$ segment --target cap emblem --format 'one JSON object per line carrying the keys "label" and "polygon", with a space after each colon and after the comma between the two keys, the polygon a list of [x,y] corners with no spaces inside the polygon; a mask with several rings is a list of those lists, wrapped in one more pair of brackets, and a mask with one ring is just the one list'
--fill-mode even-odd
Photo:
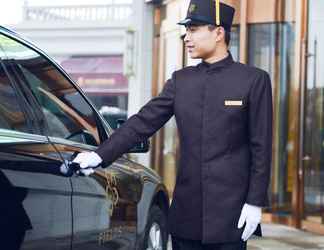
{"label": "cap emblem", "polygon": [[189,13],[192,13],[196,11],[197,7],[197,5],[195,4],[191,4],[189,8]]}

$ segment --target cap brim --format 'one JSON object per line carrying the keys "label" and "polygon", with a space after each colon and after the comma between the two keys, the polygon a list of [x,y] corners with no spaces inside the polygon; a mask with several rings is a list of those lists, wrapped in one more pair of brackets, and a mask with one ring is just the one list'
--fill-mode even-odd
{"label": "cap brim", "polygon": [[187,18],[177,23],[179,25],[189,26],[192,25],[194,26],[195,24],[195,26],[200,25],[206,25],[207,23],[205,22],[194,20],[190,18]]}
{"label": "cap brim", "polygon": [[177,23],[179,25],[185,25],[183,26],[189,25],[192,21],[192,19],[188,18],[186,19],[185,19]]}

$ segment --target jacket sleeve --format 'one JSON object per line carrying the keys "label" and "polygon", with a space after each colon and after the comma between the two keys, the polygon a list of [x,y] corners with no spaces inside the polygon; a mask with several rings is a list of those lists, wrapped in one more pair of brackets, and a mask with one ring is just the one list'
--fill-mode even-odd
{"label": "jacket sleeve", "polygon": [[269,205],[268,194],[268,188],[270,180],[272,151],[272,129],[273,115],[272,98],[271,81],[268,73],[263,71],[258,76],[251,88],[249,95],[249,140],[251,156],[250,176],[249,187],[246,203],[257,206],[262,207]]}
{"label": "jacket sleeve", "polygon": [[102,158],[105,166],[109,165],[132,148],[138,143],[148,139],[150,137],[158,130],[173,116],[174,112],[175,86],[175,73],[173,73],[172,78],[167,81],[159,95],[151,100],[141,108],[139,112],[130,117],[121,127],[114,131],[111,136],[98,147],[95,152]]}

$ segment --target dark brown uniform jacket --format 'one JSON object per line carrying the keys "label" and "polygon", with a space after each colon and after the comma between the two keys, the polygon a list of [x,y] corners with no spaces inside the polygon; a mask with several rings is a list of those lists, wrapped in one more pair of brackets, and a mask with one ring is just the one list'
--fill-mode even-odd
{"label": "dark brown uniform jacket", "polygon": [[[136,114],[132,116],[101,145],[96,151],[108,165],[130,149],[137,143],[150,137],[174,115],[178,126],[180,142],[180,159],[173,199],[168,216],[168,223],[171,234],[188,239],[200,239],[205,243],[214,243],[239,241],[244,229],[237,229],[238,220],[244,203],[263,207],[268,205],[268,198],[267,193],[270,176],[272,137],[272,95],[270,77],[265,71],[234,62],[230,53],[226,58],[213,64],[201,63],[194,67],[187,67],[173,73],[172,78],[168,80],[160,94],[151,100]],[[259,227],[255,234],[261,235],[261,228]]]}

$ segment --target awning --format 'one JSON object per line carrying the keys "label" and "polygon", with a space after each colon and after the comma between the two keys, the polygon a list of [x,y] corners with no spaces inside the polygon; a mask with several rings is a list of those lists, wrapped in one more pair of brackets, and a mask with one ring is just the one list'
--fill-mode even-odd
{"label": "awning", "polygon": [[97,56],[92,57],[74,57],[62,60],[60,64],[71,76],[85,92],[90,92],[95,93],[99,92],[118,93],[128,93],[128,80],[123,74],[123,60],[122,56],[107,56],[103,57]]}

